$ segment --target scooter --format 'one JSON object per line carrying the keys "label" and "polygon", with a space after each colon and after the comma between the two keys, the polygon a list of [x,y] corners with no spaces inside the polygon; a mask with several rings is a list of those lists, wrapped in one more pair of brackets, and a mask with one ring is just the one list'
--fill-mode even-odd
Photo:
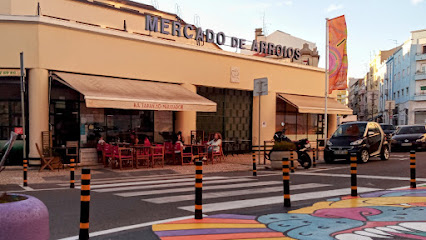
{"label": "scooter", "polygon": [[[297,157],[297,161],[298,161],[300,165],[306,169],[310,168],[312,162],[310,157],[308,153],[311,149],[311,146],[307,138],[303,139],[301,139],[296,142],[294,142],[296,146]],[[285,124],[281,123],[283,130],[279,131],[274,134],[274,140],[277,142],[285,141],[286,142],[292,142],[285,134],[286,129],[284,128]]]}

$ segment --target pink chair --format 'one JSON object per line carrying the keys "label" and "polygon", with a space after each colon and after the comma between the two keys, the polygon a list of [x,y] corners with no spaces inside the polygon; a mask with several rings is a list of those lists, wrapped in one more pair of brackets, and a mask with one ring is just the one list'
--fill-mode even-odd
{"label": "pink chair", "polygon": [[112,168],[119,168],[121,171],[123,168],[123,166],[129,168],[133,168],[133,156],[131,150],[131,148],[123,148],[116,146],[114,146],[113,149],[113,159]]}
{"label": "pink chair", "polygon": [[[173,143],[171,142],[165,142],[164,145],[164,154],[165,160],[170,159],[168,160],[172,159],[173,161],[174,155],[174,150]],[[167,157],[170,156],[169,158]]]}
{"label": "pink chair", "polygon": [[104,167],[108,167],[111,160],[113,156],[113,146],[109,144],[104,144],[102,150],[102,161],[104,165]]}
{"label": "pink chair", "polygon": [[135,149],[134,156],[135,164],[136,168],[139,168],[141,166],[145,166],[148,168],[149,168],[151,164],[150,149],[152,147],[146,146],[137,146],[133,148]]}

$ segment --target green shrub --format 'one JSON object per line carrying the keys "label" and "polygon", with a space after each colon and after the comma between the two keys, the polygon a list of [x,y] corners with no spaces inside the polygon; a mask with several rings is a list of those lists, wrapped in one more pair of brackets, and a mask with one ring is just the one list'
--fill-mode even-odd
{"label": "green shrub", "polygon": [[275,151],[287,151],[294,150],[296,149],[296,145],[294,143],[290,142],[283,141],[281,142],[275,142],[272,150]]}

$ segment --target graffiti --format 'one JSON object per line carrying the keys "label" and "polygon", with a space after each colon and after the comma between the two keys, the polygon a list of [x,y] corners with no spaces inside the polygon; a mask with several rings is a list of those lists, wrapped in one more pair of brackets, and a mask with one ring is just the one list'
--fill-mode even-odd
{"label": "graffiti", "polygon": [[257,220],[273,230],[284,234],[284,236],[294,239],[312,240],[317,239],[361,240],[390,239],[421,239],[426,240],[426,188],[422,187],[414,190],[408,189],[393,191],[384,191],[372,193],[362,194],[358,197],[344,197],[316,203],[312,206],[292,211],[288,213],[271,214],[260,216]]}
{"label": "graffiti", "polygon": [[348,196],[315,203],[311,206],[283,213],[270,214],[257,217],[253,216],[226,214],[208,216],[201,220],[189,219],[153,225],[152,229],[161,240],[173,240],[256,239],[292,240],[296,239],[307,240],[326,240],[330,239],[347,240],[409,239],[426,240],[426,186],[415,189],[407,189],[388,191],[382,191],[362,194],[358,197],[352,197]]}

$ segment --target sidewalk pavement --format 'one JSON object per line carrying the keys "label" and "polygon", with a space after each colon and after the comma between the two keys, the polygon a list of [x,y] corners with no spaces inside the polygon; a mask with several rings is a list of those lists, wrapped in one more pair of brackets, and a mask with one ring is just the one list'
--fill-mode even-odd
{"label": "sidewalk pavement", "polygon": [[[165,165],[164,168],[159,167],[153,168],[147,168],[124,170],[105,168],[101,165],[97,165],[95,166],[85,166],[92,169],[92,176],[96,176],[96,178],[113,178],[125,176],[132,176],[137,177],[156,174],[194,174],[194,165]],[[231,155],[225,156],[225,160],[219,163],[204,165],[203,169],[205,173],[225,172],[242,171],[252,171],[252,158],[251,154],[240,154],[238,155]],[[69,168],[62,169],[51,171],[46,169],[40,172],[39,171],[39,167],[34,166],[29,168],[28,173],[28,185],[40,183],[55,183],[59,181],[63,182],[69,179]],[[13,184],[22,184],[23,174],[22,166],[6,166],[6,169],[0,173],[0,185]],[[79,165],[75,171],[76,179],[79,179],[81,168]],[[258,166],[258,170],[263,169],[265,165]]]}
{"label": "sidewalk pavement", "polygon": [[330,239],[349,240],[406,239],[421,239],[426,240],[426,185],[413,189],[406,189],[390,190],[361,194],[357,197],[346,196],[316,203],[311,206],[282,213],[271,214],[260,216],[253,216],[226,214],[212,215],[200,220],[189,219],[153,225],[152,230],[161,240],[181,240],[246,239],[288,240],[292,239],[311,240],[326,240]]}

